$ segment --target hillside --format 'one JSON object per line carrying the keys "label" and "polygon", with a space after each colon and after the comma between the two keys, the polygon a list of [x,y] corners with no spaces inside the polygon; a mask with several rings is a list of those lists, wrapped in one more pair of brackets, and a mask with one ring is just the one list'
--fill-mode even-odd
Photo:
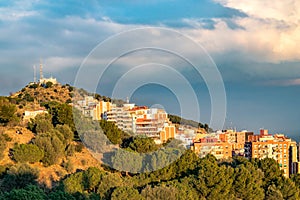
{"label": "hillside", "polygon": [[[18,92],[9,97],[0,97],[0,199],[37,199],[41,200],[78,199],[94,200],[111,199],[127,199],[132,200],[141,199],[154,200],[159,199],[182,200],[205,199],[209,200],[226,199],[236,200],[241,199],[267,199],[299,199],[300,187],[300,173],[290,178],[285,178],[276,161],[269,158],[248,160],[242,157],[236,157],[226,160],[218,160],[210,154],[203,158],[199,158],[193,151],[183,149],[180,142],[175,140],[170,140],[167,144],[157,145],[152,138],[131,136],[118,129],[114,123],[103,120],[98,122],[104,135],[100,136],[98,131],[83,133],[82,137],[85,144],[89,145],[89,151],[78,139],[77,131],[75,127],[70,99],[74,94],[78,99],[89,93],[81,89],[75,91],[71,86],[52,85],[38,86],[29,85]],[[121,151],[109,152],[105,157],[111,165],[104,165],[93,157],[90,150],[98,152],[105,146],[104,134],[113,144],[113,148]],[[37,115],[28,122],[22,120],[22,115],[25,110],[33,110],[42,108],[48,112]],[[208,130],[208,126],[191,121],[186,121],[177,116],[171,116],[171,121],[182,122],[188,126],[196,125]],[[79,114],[82,120],[81,129],[87,127],[92,123],[90,119]],[[124,171],[118,171],[112,168],[118,168]],[[99,95],[95,95],[99,98],[106,98]]]}
{"label": "hillside", "polygon": [[[75,152],[74,155],[62,157],[62,163],[49,166],[45,166],[41,163],[29,163],[29,166],[36,168],[39,172],[37,179],[39,184],[43,185],[48,188],[51,188],[55,185],[52,185],[56,183],[64,177],[69,174],[79,170],[84,170],[92,166],[97,167],[101,167],[99,161],[94,158],[87,149],[83,146],[82,152]],[[16,144],[25,144],[32,143],[35,137],[35,134],[26,128],[22,126],[16,126],[8,128],[1,127],[0,134],[4,134],[11,138],[2,154],[3,154],[3,158],[0,161],[0,166],[12,166],[18,163],[12,159],[11,153],[11,149],[13,149]],[[73,142],[74,145],[80,145],[80,142]],[[64,166],[65,162],[69,162],[68,165],[70,166]]]}
{"label": "hillside", "polygon": [[[80,90],[75,91],[73,87],[68,85],[54,84],[56,85],[51,84],[42,86],[37,84],[29,84],[19,91],[8,97],[0,97],[3,104],[15,107],[15,117],[8,124],[0,126],[0,134],[10,139],[6,142],[5,147],[1,153],[3,158],[0,161],[0,165],[9,167],[18,164],[13,158],[12,151],[16,145],[25,144],[33,144],[38,134],[29,129],[27,123],[21,120],[25,110],[47,109],[42,106],[49,104],[49,102],[56,102],[54,105],[68,106],[68,108],[72,108],[68,104],[72,102],[71,98],[75,95],[79,98],[86,94],[86,91]],[[92,166],[100,167],[100,164],[79,141],[73,141],[68,144],[68,146],[74,145],[74,147],[79,146],[82,150],[74,152],[73,155],[62,156],[57,164],[46,166],[43,164],[38,162],[32,163],[26,163],[30,166],[38,170],[39,174],[37,178],[39,184],[43,185],[46,187],[50,188],[57,182],[67,175],[79,170],[84,170]],[[4,146],[4,141],[2,141],[2,146]]]}
{"label": "hillside", "polygon": [[177,126],[181,125],[180,126],[189,128],[193,128],[197,130],[198,132],[205,133],[214,131],[208,126],[210,125],[207,124],[203,124],[199,122],[197,122],[193,120],[185,119],[179,116],[171,114],[168,114],[168,117],[172,123],[177,125]]}

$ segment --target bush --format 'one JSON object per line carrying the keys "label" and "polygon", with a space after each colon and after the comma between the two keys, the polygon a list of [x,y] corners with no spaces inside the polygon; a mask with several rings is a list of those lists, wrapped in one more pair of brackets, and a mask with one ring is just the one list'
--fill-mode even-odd
{"label": "bush", "polygon": [[39,172],[37,169],[31,167],[27,164],[20,164],[12,166],[9,170],[8,170],[6,175],[4,175],[4,176],[1,183],[1,190],[4,191],[9,191],[13,189],[20,189],[25,187],[31,184],[32,185],[37,185],[37,183],[36,179],[38,178]]}
{"label": "bush", "polygon": [[87,161],[83,159],[82,158],[81,163],[84,167],[87,163]]}
{"label": "bush", "polygon": [[45,88],[51,88],[53,85],[53,83],[49,81],[45,84]]}
{"label": "bush", "polygon": [[67,99],[65,103],[68,104],[72,103],[72,101],[69,97],[69,99]]}
{"label": "bush", "polygon": [[75,200],[75,198],[71,195],[65,192],[61,191],[57,190],[59,191],[52,192],[48,195],[48,199],[51,200]]}
{"label": "bush", "polygon": [[17,110],[17,106],[9,102],[7,98],[3,97],[0,97],[0,123],[7,124],[10,122],[15,121],[17,121],[17,116],[15,114]]}
{"label": "bush", "polygon": [[32,132],[37,134],[40,133],[45,133],[52,130],[54,128],[51,122],[52,120],[52,116],[48,114],[38,114],[34,119],[30,119],[32,120],[28,123],[28,129],[32,131]]}
{"label": "bush", "polygon": [[3,199],[15,200],[26,199],[38,200],[42,200],[46,199],[46,195],[45,195],[44,191],[37,186],[32,185],[28,185],[23,189],[14,189],[8,193],[5,193]]}
{"label": "bush", "polygon": [[75,151],[81,153],[84,147],[84,146],[81,142],[79,143],[75,146]]}
{"label": "bush", "polygon": [[67,156],[73,156],[75,152],[75,145],[71,144],[67,146],[66,153]]}
{"label": "bush", "polygon": [[117,187],[113,192],[111,196],[111,199],[114,200],[114,199],[119,200],[128,200],[133,199],[131,200],[145,199],[139,194],[138,190],[134,189],[135,188],[123,187]]}
{"label": "bush", "polygon": [[74,138],[74,134],[69,126],[65,124],[63,125],[58,124],[55,128],[57,130],[62,134],[64,138],[63,137],[63,141],[65,144],[69,144]]}
{"label": "bush", "polygon": [[29,163],[39,162],[44,156],[44,151],[37,146],[38,145],[30,144],[22,144],[15,146],[13,150],[13,159],[17,161],[18,162],[31,162]]}
{"label": "bush", "polygon": [[70,173],[74,171],[74,165],[68,158],[68,160],[63,162],[62,166],[65,168],[68,173]]}
{"label": "bush", "polygon": [[43,163],[47,166],[53,165],[54,164],[58,164],[60,160],[64,155],[65,146],[64,145],[60,139],[53,133],[46,133],[48,134],[44,134],[38,135],[34,141],[34,143],[44,151],[44,156],[42,160]]}
{"label": "bush", "polygon": [[34,89],[38,88],[39,85],[35,83],[33,85],[32,83],[29,87],[29,88],[33,88]]}
{"label": "bush", "polygon": [[8,165],[0,165],[0,178],[2,179],[5,174],[6,174],[8,169],[9,169]]}
{"label": "bush", "polygon": [[84,190],[84,183],[83,185],[84,179],[84,173],[82,172],[77,172],[79,173],[72,174],[62,182],[63,184],[64,189],[67,193],[74,194],[80,192],[78,193],[82,193]]}
{"label": "bush", "polygon": [[30,102],[33,102],[34,100],[34,99],[30,94],[26,93],[23,98],[23,100]]}
{"label": "bush", "polygon": [[74,87],[70,86],[68,86],[68,88],[69,92],[70,92],[74,91]]}

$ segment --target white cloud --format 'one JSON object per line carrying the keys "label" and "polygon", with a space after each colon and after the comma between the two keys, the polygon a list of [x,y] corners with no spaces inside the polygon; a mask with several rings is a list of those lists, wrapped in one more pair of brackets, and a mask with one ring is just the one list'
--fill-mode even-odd
{"label": "white cloud", "polygon": [[[61,70],[69,69],[80,65],[82,61],[95,46],[110,36],[131,29],[141,27],[145,27],[147,25],[122,24],[112,21],[107,15],[99,18],[74,16],[66,16],[62,18],[48,18],[41,13],[32,10],[32,4],[36,1],[25,1],[23,7],[17,4],[4,8],[0,8],[0,19],[6,17],[4,23],[0,24],[0,40],[5,41],[0,51],[3,56],[0,60],[1,66],[13,66],[22,69],[30,67],[38,62],[39,58],[44,59],[46,70],[48,69],[48,73],[57,73]],[[280,6],[268,8],[266,12],[260,11],[254,12],[253,10],[261,9],[259,2],[255,3],[250,2],[251,6],[249,8],[238,1],[230,0],[221,2],[222,4],[229,7],[235,8],[247,13],[250,17],[245,17],[229,19],[210,19],[213,25],[214,29],[209,29],[205,28],[206,22],[199,19],[187,18],[182,20],[191,26],[187,27],[175,28],[179,31],[191,37],[201,44],[210,54],[214,55],[223,56],[225,61],[239,59],[248,62],[270,62],[279,63],[282,61],[299,60],[300,56],[300,52],[298,46],[300,39],[300,32],[297,19],[298,7],[296,5],[291,16],[284,18],[283,15],[288,15],[287,12],[272,13]],[[194,49],[186,44],[177,44],[175,39],[159,32],[152,35],[160,36],[161,39],[153,41],[153,45],[173,47],[183,51],[190,55],[197,56]],[[170,56],[163,56],[147,54],[146,58],[141,55],[135,57],[135,60],[129,57],[124,57],[121,61],[124,66],[129,66],[133,63],[143,63],[156,61],[172,65],[174,59]],[[244,66],[233,66],[229,69],[239,69],[230,73],[237,74],[243,72],[256,75],[264,71],[258,67]],[[114,52],[114,48],[132,47],[131,46],[136,37],[130,37],[125,41],[118,43],[115,47],[108,49],[106,53],[108,59]],[[229,28],[226,20],[230,20],[238,26],[243,28],[233,29]],[[24,19],[23,18],[30,15],[40,15],[39,20],[31,22],[32,18]],[[269,75],[275,74],[284,74],[284,67],[276,72],[268,71]],[[283,78],[294,78],[295,72],[291,76],[286,72]],[[106,63],[106,59],[99,63],[99,59],[94,62],[98,64]],[[23,1],[17,1],[20,5]],[[282,3],[287,6],[289,3]],[[147,34],[143,36],[147,39]]]}
{"label": "white cloud", "polygon": [[295,78],[297,79],[292,79],[278,80],[268,81],[263,84],[265,85],[280,86],[299,86],[300,84],[300,78]]}
{"label": "white cloud", "polygon": [[82,61],[84,59],[81,57],[47,57],[43,62],[45,70],[44,71],[53,73],[58,72],[63,69],[70,67],[78,67]]}
{"label": "white cloud", "polygon": [[7,20],[9,21],[13,21],[18,20],[24,17],[27,17],[37,15],[38,13],[34,11],[21,11],[23,10],[15,11],[17,10],[12,11],[11,9],[1,8],[0,9],[0,20],[7,21]]}
{"label": "white cloud", "polygon": [[299,17],[300,11],[300,2],[297,0],[283,0],[285,1],[279,0],[253,0],[249,1],[243,0],[214,0],[228,7],[234,8],[246,13],[251,16],[264,19],[275,19],[279,21],[285,21],[291,23],[299,23],[300,15]]}
{"label": "white cloud", "polygon": [[34,16],[38,15],[38,12],[32,9],[32,5],[38,1],[39,0],[17,0],[13,2],[12,5],[5,7],[0,7],[0,20],[5,21],[15,21],[25,17]]}
{"label": "white cloud", "polygon": [[[289,0],[285,1],[279,0],[268,0],[264,1],[258,0],[245,1],[237,0],[214,0],[225,6],[240,10],[245,13],[250,17],[232,19],[236,24],[244,28],[244,30],[231,30],[220,21],[216,26],[216,30],[208,31],[215,39],[216,37],[218,43],[223,44],[228,48],[236,48],[254,55],[258,54],[257,56],[262,55],[257,59],[264,61],[278,62],[282,61],[295,60],[300,61],[300,52],[299,48],[300,40],[300,2],[296,0]],[[228,41],[232,43],[232,46],[228,45]]]}

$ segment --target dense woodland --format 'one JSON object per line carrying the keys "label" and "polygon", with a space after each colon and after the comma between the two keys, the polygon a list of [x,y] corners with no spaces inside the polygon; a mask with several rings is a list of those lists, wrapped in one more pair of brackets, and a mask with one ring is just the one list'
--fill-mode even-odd
{"label": "dense woodland", "polygon": [[[97,122],[106,136],[112,144],[125,149],[129,152],[134,152],[138,155],[151,152],[159,159],[167,158],[170,151],[175,152],[181,157],[165,167],[144,173],[131,173],[124,171],[118,171],[107,165],[97,166],[91,166],[85,170],[78,170],[68,159],[85,148],[80,139],[85,143],[91,146],[90,150],[101,151],[101,145],[92,143],[99,135],[85,135],[80,133],[74,123],[73,112],[72,108],[67,102],[51,101],[40,102],[41,106],[45,107],[49,113],[40,115],[23,126],[35,135],[30,142],[23,144],[16,144],[6,152],[7,144],[13,139],[4,131],[17,125],[21,127],[21,117],[18,113],[19,105],[25,106],[26,99],[6,97],[0,97],[0,161],[6,153],[14,163],[0,166],[0,199],[53,199],[57,200],[64,199],[165,199],[209,199],[213,200],[220,199],[247,199],[251,200],[260,199],[276,200],[285,199],[300,199],[300,175],[296,175],[290,178],[284,178],[283,174],[278,165],[273,159],[254,160],[248,160],[242,157],[235,157],[230,160],[217,160],[211,155],[201,158],[189,150],[183,150],[179,141],[170,141],[164,145],[156,145],[152,139],[132,136],[120,130],[112,123],[104,121]],[[40,168],[34,166],[38,163],[45,167],[50,167],[54,165],[60,165],[70,171],[76,171],[63,176],[50,188],[38,182],[37,177],[42,172]],[[158,162],[154,160],[148,163],[137,167],[153,167]],[[92,122],[80,115],[83,120],[82,130]],[[119,159],[118,155],[113,155],[109,158],[113,160]],[[168,151],[159,151],[168,147]],[[48,88],[53,86],[48,84]],[[131,162],[130,157],[127,162]]]}

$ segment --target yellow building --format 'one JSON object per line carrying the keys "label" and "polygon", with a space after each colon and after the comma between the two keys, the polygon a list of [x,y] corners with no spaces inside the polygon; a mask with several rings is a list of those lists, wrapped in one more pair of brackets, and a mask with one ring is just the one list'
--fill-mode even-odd
{"label": "yellow building", "polygon": [[166,124],[168,125],[165,125],[163,130],[160,133],[160,139],[161,143],[166,143],[164,142],[168,141],[168,139],[175,138],[176,130],[175,125],[171,124]]}
{"label": "yellow building", "polygon": [[93,118],[95,120],[100,120],[106,118],[105,116],[107,116],[107,112],[109,112],[110,111],[112,106],[111,102],[99,101],[96,105],[95,109],[94,107]]}

